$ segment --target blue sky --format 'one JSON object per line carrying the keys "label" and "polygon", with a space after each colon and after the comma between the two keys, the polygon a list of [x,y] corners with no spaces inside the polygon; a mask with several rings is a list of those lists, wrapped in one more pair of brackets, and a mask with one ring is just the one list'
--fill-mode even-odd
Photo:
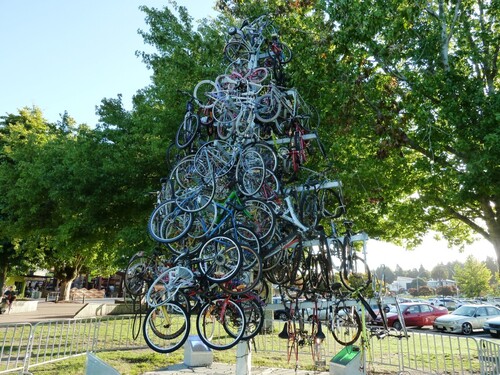
{"label": "blue sky", "polygon": [[[18,108],[36,106],[41,108],[47,120],[55,122],[65,110],[79,123],[96,124],[98,119],[94,110],[104,97],[110,98],[122,93],[125,106],[130,105],[130,100],[136,91],[148,85],[150,81],[150,73],[139,57],[135,57],[135,51],[151,50],[137,33],[138,29],[148,29],[144,21],[145,15],[138,8],[142,5],[158,8],[168,5],[167,0],[4,0],[0,2],[0,116],[10,113],[16,113]],[[186,6],[190,14],[197,20],[214,14],[213,7],[215,0],[179,0],[177,4]]]}

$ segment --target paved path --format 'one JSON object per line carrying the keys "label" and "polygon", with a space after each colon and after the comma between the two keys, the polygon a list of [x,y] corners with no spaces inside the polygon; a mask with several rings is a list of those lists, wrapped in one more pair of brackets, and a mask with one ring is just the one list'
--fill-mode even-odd
{"label": "paved path", "polygon": [[[214,363],[208,367],[188,367],[183,364],[173,365],[157,371],[144,373],[143,375],[177,375],[194,374],[217,375],[241,375],[236,373],[236,365],[230,365],[219,363]],[[300,370],[296,371],[292,369],[284,369],[261,367],[252,367],[251,372],[247,375],[295,375],[328,375],[330,372],[320,372]]]}

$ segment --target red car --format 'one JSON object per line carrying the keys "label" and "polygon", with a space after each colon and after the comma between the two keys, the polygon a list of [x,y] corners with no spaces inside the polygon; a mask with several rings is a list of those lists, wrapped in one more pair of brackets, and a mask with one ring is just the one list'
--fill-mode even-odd
{"label": "red car", "polygon": [[[427,326],[432,326],[435,319],[440,316],[448,314],[448,309],[445,307],[431,305],[427,303],[417,303],[400,303],[400,308],[401,314],[407,327],[412,326],[420,327]],[[402,325],[399,317],[397,313],[396,307],[392,307],[389,313],[386,314],[389,327],[392,327],[398,330],[402,329]],[[381,324],[380,317],[376,323]]]}

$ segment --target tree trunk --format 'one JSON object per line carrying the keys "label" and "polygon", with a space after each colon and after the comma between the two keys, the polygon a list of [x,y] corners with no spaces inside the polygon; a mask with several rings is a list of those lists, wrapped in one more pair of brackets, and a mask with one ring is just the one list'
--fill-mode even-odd
{"label": "tree trunk", "polygon": [[69,279],[65,280],[61,280],[59,299],[60,300],[65,301],[69,301],[70,299],[70,294],[72,282],[77,278],[75,277]]}
{"label": "tree trunk", "polygon": [[66,266],[59,267],[54,270],[54,276],[59,280],[61,280],[59,299],[61,301],[70,301],[70,291],[72,283],[76,278],[78,276],[79,268],[72,266]]}
{"label": "tree trunk", "polygon": [[0,294],[3,293],[4,287],[5,289],[5,284],[7,276],[8,263],[6,259],[5,259],[3,263],[3,265],[0,269]]}

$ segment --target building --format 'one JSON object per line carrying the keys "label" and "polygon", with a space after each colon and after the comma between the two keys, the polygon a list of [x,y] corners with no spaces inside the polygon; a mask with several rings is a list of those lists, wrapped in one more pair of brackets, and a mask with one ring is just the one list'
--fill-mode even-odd
{"label": "building", "polygon": [[398,276],[396,280],[392,283],[389,286],[389,290],[392,292],[396,292],[396,293],[403,289],[403,290],[407,290],[408,288],[408,284],[410,284],[414,279],[414,278]]}

